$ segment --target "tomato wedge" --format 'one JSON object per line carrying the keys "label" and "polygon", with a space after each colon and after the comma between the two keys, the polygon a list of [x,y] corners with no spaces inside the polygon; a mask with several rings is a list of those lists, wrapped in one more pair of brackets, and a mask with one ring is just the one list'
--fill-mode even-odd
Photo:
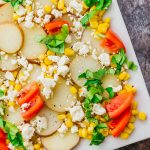
{"label": "tomato wedge", "polygon": [[36,82],[32,82],[32,83],[28,85],[23,89],[19,92],[19,95],[17,101],[19,105],[22,105],[24,103],[28,103],[30,100],[31,99],[37,94],[39,93],[39,87],[37,83]]}
{"label": "tomato wedge", "polygon": [[108,51],[108,52],[113,53],[118,53],[121,48],[122,48],[126,51],[125,47],[123,43],[119,37],[110,29],[109,29],[106,34],[106,37],[101,41],[100,45]]}
{"label": "tomato wedge", "polygon": [[9,150],[9,148],[8,148],[6,143],[2,141],[0,141],[0,150]]}
{"label": "tomato wedge", "polygon": [[34,96],[32,99],[31,99],[29,103],[30,105],[26,110],[26,111],[22,113],[22,117],[27,121],[32,119],[40,110],[44,105],[44,103],[39,95]]}
{"label": "tomato wedge", "polygon": [[0,129],[0,141],[5,141],[6,139],[6,135],[2,129]]}
{"label": "tomato wedge", "polygon": [[108,126],[109,126],[111,130],[111,134],[115,137],[119,136],[120,134],[124,129],[129,121],[131,114],[131,107],[130,107],[126,109],[119,117],[114,119],[110,121]]}
{"label": "tomato wedge", "polygon": [[63,20],[57,20],[50,22],[46,24],[45,25],[44,27],[47,33],[50,34],[54,34],[60,31],[60,30],[64,24],[67,24],[69,27],[69,23],[67,21]]}
{"label": "tomato wedge", "polygon": [[134,93],[129,92],[127,93],[121,94],[115,97],[109,101],[106,105],[106,109],[108,113],[110,118],[116,118],[122,114],[131,104],[133,100],[134,95],[132,94]]}

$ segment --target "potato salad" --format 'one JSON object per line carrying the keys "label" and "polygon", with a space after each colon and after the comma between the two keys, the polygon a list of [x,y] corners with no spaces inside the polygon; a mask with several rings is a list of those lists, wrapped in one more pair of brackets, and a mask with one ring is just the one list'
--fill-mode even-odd
{"label": "potato salad", "polygon": [[0,0],[0,150],[71,150],[82,141],[80,139],[88,140],[91,147],[96,146],[101,147],[101,143],[109,136],[116,138],[127,139],[132,133],[136,127],[133,123],[138,119],[145,121],[147,117],[143,110],[138,111],[138,104],[136,100],[136,94],[138,91],[135,86],[130,83],[130,77],[132,80],[131,71],[135,74],[138,67],[132,60],[128,59],[128,53],[129,49],[126,48],[119,33],[115,33],[111,27],[111,18],[105,16],[113,0]]}

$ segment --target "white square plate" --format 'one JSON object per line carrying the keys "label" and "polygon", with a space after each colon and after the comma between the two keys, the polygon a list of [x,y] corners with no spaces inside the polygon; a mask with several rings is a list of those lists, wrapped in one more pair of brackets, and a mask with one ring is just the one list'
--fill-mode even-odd
{"label": "white square plate", "polygon": [[123,140],[116,138],[110,137],[106,138],[104,142],[101,145],[97,146],[89,146],[89,141],[85,140],[81,140],[79,145],[74,149],[77,150],[110,150],[119,148],[145,139],[150,138],[150,118],[149,120],[150,114],[150,99],[144,80],[138,63],[132,44],[127,30],[120,11],[119,8],[117,1],[118,0],[113,0],[113,2],[106,15],[111,17],[111,27],[123,41],[126,47],[127,51],[128,58],[133,61],[138,65],[138,70],[135,72],[131,72],[131,78],[130,83],[132,83],[136,87],[138,91],[135,98],[138,101],[139,105],[138,107],[140,111],[144,111],[147,115],[148,118],[147,121],[141,121],[137,120],[135,124],[135,130],[131,136],[127,140]]}

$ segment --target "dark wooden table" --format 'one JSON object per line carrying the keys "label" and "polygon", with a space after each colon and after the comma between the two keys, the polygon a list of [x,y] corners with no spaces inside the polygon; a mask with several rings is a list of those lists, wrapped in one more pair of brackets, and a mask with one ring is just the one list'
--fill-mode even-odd
{"label": "dark wooden table", "polygon": [[[146,84],[149,92],[150,94],[150,0],[118,0],[119,5],[125,22],[131,39],[137,56]],[[150,139],[147,140],[143,141],[142,141],[123,148],[118,149],[120,150],[150,150]]]}

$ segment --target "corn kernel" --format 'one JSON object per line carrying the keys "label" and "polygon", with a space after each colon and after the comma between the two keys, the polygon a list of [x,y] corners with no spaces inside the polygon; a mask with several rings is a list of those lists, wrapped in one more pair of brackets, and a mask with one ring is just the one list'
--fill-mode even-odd
{"label": "corn kernel", "polygon": [[120,138],[124,139],[128,139],[129,135],[128,133],[123,132],[122,134],[121,132]]}
{"label": "corn kernel", "polygon": [[15,81],[9,81],[9,83],[12,87],[13,86],[15,85]]}
{"label": "corn kernel", "polygon": [[88,133],[86,128],[83,128],[82,131],[82,137],[85,138],[87,137]]}
{"label": "corn kernel", "polygon": [[121,90],[117,93],[118,95],[126,93],[126,90]]}
{"label": "corn kernel", "polygon": [[136,119],[134,116],[131,116],[130,120],[129,121],[130,123],[134,123]]}
{"label": "corn kernel", "polygon": [[132,110],[132,115],[136,115],[134,116],[138,115],[138,110],[134,109],[136,110]]}
{"label": "corn kernel", "polygon": [[101,119],[101,116],[97,115],[94,117],[99,120]]}
{"label": "corn kernel", "polygon": [[92,138],[92,135],[90,134],[89,136],[88,134],[86,138],[89,140],[93,139]]}
{"label": "corn kernel", "polygon": [[129,123],[128,126],[129,129],[134,130],[135,128],[134,124],[133,123]]}
{"label": "corn kernel", "polygon": [[136,92],[136,88],[129,84],[126,84],[124,87],[124,89],[128,92],[136,93],[134,92]]}
{"label": "corn kernel", "polygon": [[30,5],[26,6],[26,8],[27,12],[31,12],[32,10],[32,6],[31,5],[29,6]]}
{"label": "corn kernel", "polygon": [[82,6],[84,9],[88,9],[89,8],[82,0]]}
{"label": "corn kernel", "polygon": [[45,58],[45,54],[41,54],[38,58],[41,60],[43,60]]}
{"label": "corn kernel", "polygon": [[54,52],[50,50],[48,50],[46,54],[49,56],[51,55],[55,55],[55,52]]}
{"label": "corn kernel", "polygon": [[107,121],[104,119],[105,118],[100,117],[100,121],[105,122]]}
{"label": "corn kernel", "polygon": [[127,127],[124,129],[125,134],[126,133],[131,134],[133,130],[132,130]]}
{"label": "corn kernel", "polygon": [[77,93],[77,89],[73,86],[71,88],[70,86],[70,91],[72,94],[76,94]]}
{"label": "corn kernel", "polygon": [[45,78],[49,78],[52,79],[53,77],[53,76],[49,74],[45,74],[44,76]]}
{"label": "corn kernel", "polygon": [[16,84],[14,88],[16,91],[20,91],[21,89],[21,84]]}
{"label": "corn kernel", "polygon": [[40,150],[41,147],[40,144],[35,144],[34,147],[35,150]]}
{"label": "corn kernel", "polygon": [[86,126],[89,126],[89,122],[86,120],[85,119],[82,123]]}
{"label": "corn kernel", "polygon": [[52,7],[48,5],[46,5],[45,4],[44,9],[46,13],[50,13],[52,9]]}
{"label": "corn kernel", "polygon": [[106,137],[107,136],[109,135],[109,130],[107,129],[103,129],[101,132],[102,135]]}
{"label": "corn kernel", "polygon": [[44,60],[45,65],[51,65],[53,62],[52,61],[48,59],[48,58],[47,56]]}
{"label": "corn kernel", "polygon": [[52,0],[50,1],[54,4],[56,4],[58,0]]}
{"label": "corn kernel", "polygon": [[14,78],[16,78],[18,74],[18,71],[14,71],[13,74]]}
{"label": "corn kernel", "polygon": [[72,123],[71,119],[66,119],[65,121],[65,125],[69,128],[71,128],[73,125],[73,121]]}
{"label": "corn kernel", "polygon": [[94,129],[94,127],[88,127],[87,132],[89,133],[87,134],[92,134]]}
{"label": "corn kernel", "polygon": [[81,138],[82,136],[82,128],[79,128],[78,133]]}
{"label": "corn kernel", "polygon": [[61,114],[56,117],[60,120],[62,120],[66,118],[66,115],[65,114]]}
{"label": "corn kernel", "polygon": [[70,113],[69,113],[67,115],[66,113],[66,117],[69,119],[72,119],[72,117]]}
{"label": "corn kernel", "polygon": [[90,10],[91,11],[95,9],[97,7],[95,5],[91,7]]}
{"label": "corn kernel", "polygon": [[102,10],[99,12],[99,16],[102,17],[103,17],[104,13],[105,15],[106,10]]}
{"label": "corn kernel", "polygon": [[67,13],[67,10],[65,6],[62,11],[63,14]]}
{"label": "corn kernel", "polygon": [[138,114],[138,118],[141,120],[146,120],[147,118],[146,113],[145,112],[141,112]]}
{"label": "corn kernel", "polygon": [[72,56],[76,53],[70,48],[65,48],[65,53],[64,51],[65,55],[70,56]]}
{"label": "corn kernel", "polygon": [[120,72],[119,78],[120,80],[124,80],[125,81],[129,79],[130,77],[130,75],[126,72],[122,72],[121,74]]}
{"label": "corn kernel", "polygon": [[138,102],[134,100],[132,104],[132,109],[137,109],[138,106]]}
{"label": "corn kernel", "polygon": [[107,23],[101,23],[103,24],[99,24],[98,27],[98,31],[103,34],[105,34],[107,31],[109,27],[109,24]]}
{"label": "corn kernel", "polygon": [[94,29],[97,29],[98,27],[98,21],[89,21],[90,23],[90,27]]}
{"label": "corn kernel", "polygon": [[110,64],[112,68],[116,68],[117,66],[117,65],[111,62],[111,64]]}
{"label": "corn kernel", "polygon": [[110,23],[110,19],[111,21],[110,17],[108,17],[104,19],[105,24],[106,23]]}
{"label": "corn kernel", "polygon": [[64,0],[59,0],[58,2],[58,6],[57,6],[59,10],[63,10],[64,6]]}
{"label": "corn kernel", "polygon": [[7,146],[10,142],[7,138],[6,141]]}
{"label": "corn kernel", "polygon": [[17,21],[19,17],[15,12],[13,15],[13,20],[16,21]]}
{"label": "corn kernel", "polygon": [[17,104],[15,102],[9,101],[8,104],[8,106],[13,106],[13,107]]}
{"label": "corn kernel", "polygon": [[95,127],[96,125],[96,123],[92,122],[90,123],[90,127]]}

